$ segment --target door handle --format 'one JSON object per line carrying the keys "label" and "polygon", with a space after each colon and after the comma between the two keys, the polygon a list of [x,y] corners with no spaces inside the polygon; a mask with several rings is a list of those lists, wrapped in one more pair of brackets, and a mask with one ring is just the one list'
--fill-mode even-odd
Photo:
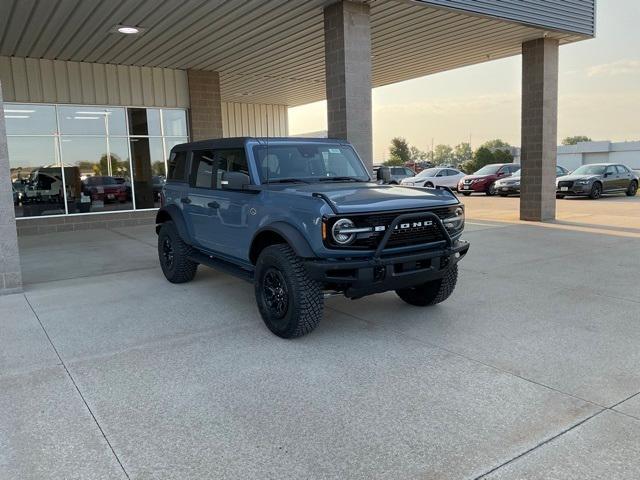
{"label": "door handle", "polygon": [[191,203],[191,199],[188,197],[183,197],[180,199],[181,203],[185,204],[189,204]]}
{"label": "door handle", "polygon": [[213,209],[218,209],[219,207],[219,206],[218,202],[214,201],[207,203],[208,207],[209,207]]}

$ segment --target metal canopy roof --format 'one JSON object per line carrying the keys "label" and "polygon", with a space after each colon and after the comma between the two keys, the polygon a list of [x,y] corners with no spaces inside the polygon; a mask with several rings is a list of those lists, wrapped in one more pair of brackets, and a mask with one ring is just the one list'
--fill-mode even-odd
{"label": "metal canopy roof", "polygon": [[[104,63],[218,71],[221,75],[223,101],[277,103],[293,106],[325,99],[324,64],[323,8],[330,0],[189,0],[113,0],[1,0],[0,5],[0,55]],[[520,54],[522,41],[542,37],[544,30],[514,22],[397,0],[379,0],[371,2],[372,21],[373,87],[380,86],[489,60]],[[143,34],[130,36],[112,32],[116,24],[135,25],[145,28]],[[585,39],[585,35],[548,31],[548,35],[564,43]]]}

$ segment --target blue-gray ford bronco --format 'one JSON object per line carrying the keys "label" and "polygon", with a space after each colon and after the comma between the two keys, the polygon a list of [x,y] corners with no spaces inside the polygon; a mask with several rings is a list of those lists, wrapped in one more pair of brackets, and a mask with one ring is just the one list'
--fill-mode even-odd
{"label": "blue-gray ford bronco", "polygon": [[230,138],[181,144],[173,147],[168,163],[167,180],[162,193],[162,205],[157,214],[158,252],[162,272],[171,283],[183,283],[193,279],[200,263],[253,281],[258,308],[267,328],[282,338],[298,337],[314,330],[322,316],[325,296],[337,293],[352,299],[392,290],[404,301],[415,306],[434,305],[447,299],[455,288],[458,273],[457,262],[468,252],[469,244],[460,239],[464,226],[464,207],[450,189],[393,186],[375,184],[354,149],[347,141],[327,139],[276,138]]}

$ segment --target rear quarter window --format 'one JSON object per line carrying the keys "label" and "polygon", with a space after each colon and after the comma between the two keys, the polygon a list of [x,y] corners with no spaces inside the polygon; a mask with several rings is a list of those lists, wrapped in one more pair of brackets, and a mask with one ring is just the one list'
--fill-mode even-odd
{"label": "rear quarter window", "polygon": [[170,158],[168,162],[168,168],[167,177],[168,181],[182,182],[186,182],[188,180],[187,157],[187,152],[182,151],[178,152],[172,152]]}

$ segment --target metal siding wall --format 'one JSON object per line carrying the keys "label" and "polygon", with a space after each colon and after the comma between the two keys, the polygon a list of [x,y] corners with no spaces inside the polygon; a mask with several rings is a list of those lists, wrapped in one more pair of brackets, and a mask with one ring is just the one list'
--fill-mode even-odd
{"label": "metal siding wall", "polygon": [[595,22],[596,0],[416,0],[421,3],[449,8],[453,10],[461,10],[473,13],[512,21],[528,25],[556,30],[583,34],[591,36],[595,35]]}
{"label": "metal siding wall", "polygon": [[267,135],[277,137],[288,136],[288,114],[286,105],[264,104],[256,104],[233,102],[222,102],[223,131],[225,137],[250,136],[265,136]]}
{"label": "metal siding wall", "polygon": [[39,103],[74,103],[92,105],[123,105],[189,108],[188,84],[185,71],[181,70],[129,66],[13,57],[0,57],[0,79],[3,85],[5,101],[12,102]]}

